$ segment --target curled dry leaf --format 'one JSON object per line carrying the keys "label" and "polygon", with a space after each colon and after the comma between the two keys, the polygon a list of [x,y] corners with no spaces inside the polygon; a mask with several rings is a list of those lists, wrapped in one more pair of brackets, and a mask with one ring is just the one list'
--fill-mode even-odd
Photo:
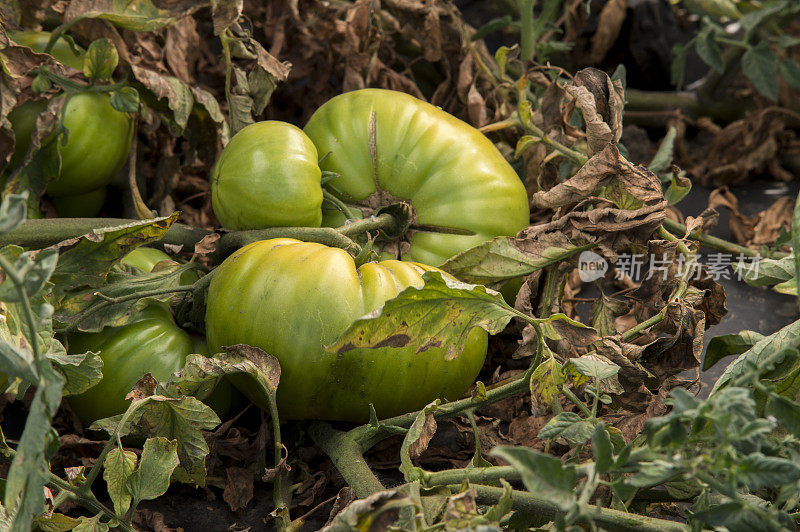
{"label": "curled dry leaf", "polygon": [[[593,157],[572,177],[548,190],[535,193],[531,202],[540,209],[558,209],[552,221],[527,228],[519,234],[517,238],[536,240],[545,234],[557,232],[565,235],[572,241],[596,243],[608,258],[615,259],[617,250],[646,245],[649,238],[666,216],[666,204],[658,177],[645,168],[631,163],[622,157],[615,146],[608,146]],[[603,192],[607,198],[596,196]],[[590,210],[583,209],[590,206],[594,207]]]}
{"label": "curled dry leaf", "polygon": [[792,174],[779,165],[780,153],[786,148],[793,137],[787,130],[787,121],[799,119],[796,114],[786,109],[771,107],[762,110],[731,123],[715,136],[710,147],[703,147],[702,152],[696,155],[698,163],[687,171],[698,181],[705,185],[725,185],[739,183],[756,174],[768,174],[775,180],[786,181],[793,179]]}
{"label": "curled dry leaf", "polygon": [[729,221],[731,232],[736,241],[748,247],[758,250],[763,245],[770,245],[776,240],[783,230],[790,230],[792,223],[792,216],[794,205],[794,198],[788,197],[780,197],[766,209],[752,218],[745,215],[740,211],[738,199],[727,186],[716,188],[709,196],[708,206],[713,209],[724,207],[730,210],[731,214]]}
{"label": "curled dry leaf", "polygon": [[289,465],[287,461],[288,451],[285,446],[281,445],[282,449],[281,460],[274,468],[266,468],[262,477],[262,481],[267,482],[272,482],[279,477],[282,473],[291,471],[292,468]]}
{"label": "curled dry leaf", "polygon": [[606,73],[594,68],[587,68],[578,72],[574,78],[575,84],[566,87],[566,91],[575,99],[575,103],[582,111],[586,127],[586,132],[590,156],[619,141],[622,133],[622,118],[624,103],[624,90],[620,81],[612,81]]}
{"label": "curled dry leaf", "polygon": [[204,237],[195,245],[194,250],[194,254],[200,256],[207,255],[213,253],[216,249],[216,244],[220,237],[219,233],[212,233]]}
{"label": "curled dry leaf", "polygon": [[427,448],[437,428],[437,424],[432,411],[425,413],[425,417],[418,438],[409,446],[409,456],[413,459],[418,458]]}

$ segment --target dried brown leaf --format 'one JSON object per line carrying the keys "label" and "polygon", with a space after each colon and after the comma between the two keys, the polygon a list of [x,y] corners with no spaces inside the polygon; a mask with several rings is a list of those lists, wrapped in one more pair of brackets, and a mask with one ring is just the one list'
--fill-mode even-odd
{"label": "dried brown leaf", "polygon": [[228,467],[226,470],[226,481],[223,493],[223,499],[234,512],[243,508],[252,500],[253,496],[254,476],[252,470],[239,467]]}

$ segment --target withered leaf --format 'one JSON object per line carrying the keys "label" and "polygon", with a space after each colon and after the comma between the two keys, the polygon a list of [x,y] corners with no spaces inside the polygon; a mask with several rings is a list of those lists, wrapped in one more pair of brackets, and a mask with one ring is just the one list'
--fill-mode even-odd
{"label": "withered leaf", "polygon": [[580,71],[574,76],[575,84],[566,86],[565,90],[574,98],[578,107],[582,110],[585,123],[589,152],[592,155],[619,141],[622,133],[622,119],[624,103],[624,90],[620,81],[612,81],[605,72],[590,67]]}

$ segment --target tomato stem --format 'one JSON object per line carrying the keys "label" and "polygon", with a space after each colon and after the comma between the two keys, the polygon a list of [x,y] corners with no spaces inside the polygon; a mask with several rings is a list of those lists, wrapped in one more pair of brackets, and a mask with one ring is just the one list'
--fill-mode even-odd
{"label": "tomato stem", "polygon": [[368,466],[363,455],[363,447],[353,435],[351,431],[347,433],[335,430],[329,424],[322,422],[313,422],[309,427],[308,432],[315,444],[329,456],[350,487],[358,498],[363,498],[379,491],[384,491],[384,487]]}

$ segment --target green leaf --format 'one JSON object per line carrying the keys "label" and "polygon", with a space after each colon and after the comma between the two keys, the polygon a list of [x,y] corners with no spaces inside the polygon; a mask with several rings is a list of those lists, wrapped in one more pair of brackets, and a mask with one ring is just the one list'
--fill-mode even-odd
{"label": "green leaf", "polygon": [[660,485],[672,480],[679,476],[682,471],[681,465],[670,461],[655,460],[648,462],[640,462],[638,470],[625,481],[630,485],[637,487],[648,487]]}
{"label": "green leaf", "polygon": [[615,323],[615,318],[627,313],[629,309],[627,304],[620,300],[607,297],[604,293],[599,298],[595,299],[592,306],[592,317],[591,324],[601,336],[612,336],[618,334]]}
{"label": "green leaf", "polygon": [[664,195],[668,205],[674,205],[681,201],[691,190],[692,186],[692,181],[684,175],[684,171],[679,171],[673,170],[673,176],[667,189],[664,193]]}
{"label": "green leaf", "polygon": [[756,46],[748,49],[742,57],[742,68],[744,73],[756,89],[764,96],[774,101],[778,100],[778,69],[777,60],[768,43],[765,39],[759,42]]}
{"label": "green leaf", "polygon": [[61,400],[61,393],[63,379],[47,362],[38,364],[39,379],[35,394],[29,409],[23,432],[16,449],[16,454],[7,475],[4,497],[5,507],[11,509],[14,516],[11,532],[28,532],[33,518],[45,511],[44,486],[49,480],[49,461],[47,452],[52,420],[56,413]]}
{"label": "green leaf", "polygon": [[751,264],[742,262],[733,264],[733,267],[745,282],[750,285],[758,287],[775,285],[795,278],[796,274],[796,264],[795,257],[791,255],[780,259],[775,259],[763,258]]}
{"label": "green leaf", "polygon": [[[45,286],[52,274],[58,261],[58,251],[54,249],[48,249],[24,252],[18,246],[5,246],[0,253],[8,262],[12,262],[13,270],[22,277],[25,293],[31,297],[39,293]],[[5,301],[11,303],[21,301],[16,287],[9,280],[0,284],[0,301]]]}
{"label": "green leaf", "polygon": [[739,459],[732,472],[739,481],[753,491],[763,487],[787,484],[800,480],[800,466],[787,459],[776,457],[766,456],[758,451]]}
{"label": "green leaf", "polygon": [[[34,530],[41,530],[41,532],[65,532],[72,531],[75,527],[81,523],[80,519],[72,518],[60,513],[55,512],[49,516],[41,515],[36,517],[33,524],[35,525]],[[0,516],[0,530],[6,530],[6,526],[10,527],[10,520],[7,525],[2,522],[2,518]]]}
{"label": "green leaf", "polygon": [[673,160],[674,144],[677,132],[676,128],[674,126],[670,126],[667,132],[662,140],[656,153],[649,164],[648,169],[655,173],[663,172],[670,166]]}
{"label": "green leaf", "polygon": [[31,90],[36,94],[40,94],[49,91],[52,87],[52,83],[49,78],[44,75],[40,73],[36,76],[31,84]]}
{"label": "green leaf", "polygon": [[738,333],[717,336],[711,339],[707,347],[702,370],[706,371],[715,365],[718,361],[727,356],[741,354],[748,350],[759,341],[765,337],[754,331],[745,330]]}
{"label": "green leaf", "polygon": [[103,284],[110,268],[129,252],[139,246],[156,241],[164,235],[177,217],[177,212],[169,216],[134,222],[129,224],[94,230],[86,235],[74,240],[75,245],[61,254],[52,279],[61,291],[83,286],[97,287]]}
{"label": "green leaf", "polygon": [[172,112],[171,116],[162,115],[174,134],[182,134],[187,124],[195,102],[191,89],[181,79],[155,71],[133,65],[132,69],[137,79],[159,99],[165,99],[168,107]]}
{"label": "green leaf", "polygon": [[152,500],[164,494],[169,487],[172,473],[179,464],[177,449],[179,443],[175,440],[168,440],[162,437],[146,439],[138,467],[128,478],[126,483],[128,491],[133,497],[135,508],[141,500]]}
{"label": "green leaf", "polygon": [[418,354],[434,347],[441,348],[446,359],[455,359],[463,350],[469,333],[473,327],[480,326],[492,334],[501,331],[516,314],[504,301],[501,295],[480,285],[470,285],[445,277],[439,271],[428,271],[423,276],[425,284],[422,288],[409,287],[379,308],[354,322],[332,345],[325,347],[331,353],[343,353],[357,348],[396,347],[412,346]]}
{"label": "green leaf", "polygon": [[533,241],[519,241],[511,237],[501,236],[459,253],[446,261],[440,268],[463,281],[478,284],[488,284],[529,274],[542,269],[593,247],[593,244],[578,244],[570,242],[564,235],[555,234]]}
{"label": "green leaf", "polygon": [[131,87],[123,87],[115,91],[112,91],[110,97],[110,103],[112,107],[118,111],[128,113],[136,113],[139,109],[139,104],[140,100],[138,91]]}
{"label": "green leaf", "polygon": [[573,367],[582,375],[593,378],[600,381],[616,376],[621,368],[615,364],[609,363],[593,358],[590,354],[582,357],[569,359],[567,364]]}
{"label": "green leaf", "polygon": [[208,397],[219,379],[224,376],[229,376],[234,382],[246,379],[244,388],[249,391],[253,389],[258,390],[258,397],[250,397],[261,409],[268,410],[271,401],[274,405],[276,391],[280,381],[281,369],[277,359],[260,349],[242,344],[224,347],[224,352],[215,354],[211,358],[200,355],[189,355],[183,369],[157,388],[159,392],[171,397],[192,396],[202,400]]}
{"label": "green leaf", "polygon": [[683,45],[679,44],[675,44],[672,49],[672,60],[670,72],[670,81],[679,91],[683,86],[685,78],[686,62],[687,56],[692,43],[691,41]]}
{"label": "green leaf", "polygon": [[552,404],[554,399],[560,392],[560,388],[565,381],[563,370],[561,364],[556,361],[551,352],[549,357],[537,366],[531,376],[530,383],[530,390],[532,407],[541,412],[549,409]]}
{"label": "green leaf", "polygon": [[400,470],[403,474],[406,482],[410,482],[422,480],[422,471],[412,463],[412,457],[418,456],[420,452],[426,448],[436,429],[436,423],[433,414],[441,401],[437,400],[428,405],[418,413],[414,421],[405,436],[401,446],[400,455],[401,463]]}
{"label": "green leaf", "polygon": [[516,57],[519,53],[519,48],[517,44],[513,47],[509,47],[503,46],[499,47],[495,54],[495,61],[497,62],[501,77],[505,76],[506,72],[506,68],[508,60]]}
{"label": "green leaf", "polygon": [[749,33],[751,32],[764,21],[768,19],[773,15],[778,13],[786,7],[786,2],[779,2],[770,6],[764,6],[742,16],[740,20],[740,23],[745,30]]}
{"label": "green leaf", "polygon": [[84,58],[83,71],[84,75],[91,80],[107,79],[111,77],[117,66],[119,58],[116,48],[108,39],[102,38],[94,41],[89,45]]}
{"label": "green leaf", "polygon": [[171,12],[167,10],[157,8],[150,0],[127,0],[123,2],[94,3],[93,7],[98,4],[107,5],[108,9],[96,9],[82,13],[76,18],[81,19],[99,19],[106,20],[118,27],[134,31],[143,32],[158,30],[176,23],[187,14],[191,13],[191,9],[181,12]]}
{"label": "green leaf", "polygon": [[[93,288],[71,292],[61,298],[55,311],[54,316],[62,326],[72,326],[81,331],[96,332],[107,326],[121,326],[127,324],[137,313],[153,302],[167,302],[175,298],[175,293],[171,292],[111,303],[104,298],[121,298],[152,290],[165,290],[179,287],[182,273],[186,271],[186,265],[171,265],[154,272],[135,275],[128,273],[113,272],[108,275],[107,282],[100,290]],[[105,297],[99,297],[99,292]]]}
{"label": "green leaf", "polygon": [[791,58],[787,58],[781,62],[780,67],[781,76],[786,83],[793,88],[800,89],[800,64]]}
{"label": "green leaf", "polygon": [[79,517],[79,523],[73,530],[73,532],[106,532],[109,530],[109,526],[101,521],[103,517],[102,513],[91,517]]}
{"label": "green leaf", "polygon": [[765,409],[765,415],[774,417],[786,431],[800,439],[800,405],[793,400],[773,393],[770,396]]}
{"label": "green leaf", "polygon": [[545,498],[556,504],[563,511],[571,510],[576,502],[576,496],[574,491],[577,480],[577,473],[574,466],[563,464],[559,458],[539,453],[529,448],[504,446],[497,446],[490,453],[504,460],[521,474],[523,482],[527,490]]}
{"label": "green leaf", "polygon": [[98,353],[90,352],[79,354],[68,354],[64,351],[60,352],[48,353],[48,358],[55,364],[55,368],[65,377],[64,392],[65,396],[80,394],[97,384],[102,378],[102,374],[103,362]]}
{"label": "green leaf", "polygon": [[710,26],[706,26],[697,37],[695,44],[695,49],[702,60],[708,65],[716,71],[722,73],[724,70],[724,63],[722,55],[712,30]]}
{"label": "green leaf", "polygon": [[115,515],[120,518],[124,517],[130,506],[132,498],[131,493],[126,486],[129,478],[134,471],[138,461],[137,455],[132,451],[122,451],[118,448],[112,448],[106,456],[103,466],[104,468],[103,477],[107,485],[108,492],[114,506]]}
{"label": "green leaf", "polygon": [[742,375],[749,370],[749,366],[759,366],[768,359],[787,348],[797,348],[800,344],[800,319],[784,327],[778,331],[757,341],[752,347],[743,353],[732,363],[726,369],[713,386],[710,396],[712,396],[727,385],[731,380]]}
{"label": "green leaf", "polygon": [[0,234],[13,230],[21,224],[26,218],[26,202],[28,198],[28,192],[24,191],[20,194],[9,194],[4,197],[0,206]]}
{"label": "green leaf", "polygon": [[[119,429],[121,437],[130,433],[137,427],[151,437],[163,437],[169,440],[177,440],[178,444],[177,450],[180,464],[175,473],[176,481],[196,483],[201,486],[205,486],[205,470],[204,461],[209,449],[201,430],[211,430],[217,427],[220,421],[213,410],[194,397],[170,398],[158,395],[152,395],[136,401],[130,408],[136,409],[128,417],[128,423]],[[94,430],[103,430],[113,434],[121,416],[96,421],[90,428]]]}
{"label": "green leaf", "polygon": [[543,439],[554,439],[561,437],[565,439],[571,447],[575,447],[584,443],[592,437],[595,427],[593,423],[587,420],[582,419],[579,415],[573,412],[562,412],[555,416],[542,428],[538,434],[538,438]]}

